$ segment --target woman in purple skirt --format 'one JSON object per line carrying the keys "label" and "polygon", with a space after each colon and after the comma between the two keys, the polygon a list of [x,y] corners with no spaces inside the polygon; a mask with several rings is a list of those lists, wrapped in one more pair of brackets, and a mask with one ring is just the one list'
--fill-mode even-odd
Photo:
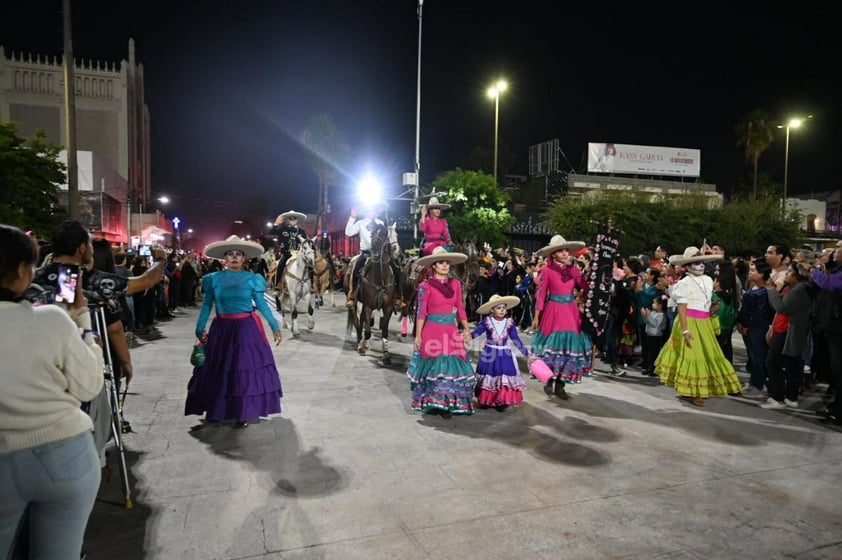
{"label": "woman in purple skirt", "polygon": [[[245,428],[250,421],[281,412],[282,387],[272,352],[256,308],[269,324],[276,344],[283,340],[280,328],[264,298],[266,285],[264,277],[246,270],[246,262],[263,254],[263,247],[257,243],[243,240],[233,235],[224,241],[210,244],[205,249],[205,254],[212,258],[223,259],[227,269],[206,275],[203,280],[204,302],[196,325],[196,335],[205,345],[205,360],[203,365],[196,368],[188,386],[185,415],[204,414],[208,422],[216,423],[234,419],[238,428]],[[206,335],[205,329],[211,310],[215,306],[216,315]]]}

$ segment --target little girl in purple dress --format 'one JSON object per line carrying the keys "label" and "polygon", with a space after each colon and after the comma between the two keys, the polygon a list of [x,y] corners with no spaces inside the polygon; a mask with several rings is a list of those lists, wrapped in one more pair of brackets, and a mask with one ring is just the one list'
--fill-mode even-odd
{"label": "little girl in purple dress", "polygon": [[478,324],[471,333],[473,339],[484,333],[486,337],[476,369],[477,379],[475,392],[480,408],[494,407],[498,412],[504,411],[508,406],[520,404],[523,400],[523,389],[525,384],[516,359],[511,347],[511,341],[524,356],[529,356],[529,351],[519,337],[515,321],[506,317],[508,309],[515,307],[520,303],[519,297],[493,295],[488,302],[477,309],[478,314],[487,316],[480,320]]}

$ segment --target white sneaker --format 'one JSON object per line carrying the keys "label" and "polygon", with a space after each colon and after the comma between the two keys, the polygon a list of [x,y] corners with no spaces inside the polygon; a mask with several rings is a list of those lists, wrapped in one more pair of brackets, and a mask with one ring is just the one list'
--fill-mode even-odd
{"label": "white sneaker", "polygon": [[764,402],[758,405],[762,408],[768,410],[782,410],[786,408],[785,403],[777,401],[770,397]]}
{"label": "white sneaker", "polygon": [[745,398],[761,400],[764,400],[768,398],[767,394],[762,390],[755,387],[749,384],[748,384],[741,389],[741,396]]}
{"label": "white sneaker", "polygon": [[785,398],[784,403],[786,407],[786,408],[795,409],[797,409],[799,405],[798,401],[793,401]]}

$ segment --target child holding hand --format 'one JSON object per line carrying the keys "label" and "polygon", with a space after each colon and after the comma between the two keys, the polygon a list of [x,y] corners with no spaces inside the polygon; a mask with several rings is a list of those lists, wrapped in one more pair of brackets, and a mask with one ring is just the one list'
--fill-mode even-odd
{"label": "child holding hand", "polygon": [[509,406],[520,404],[523,399],[523,389],[525,384],[516,359],[511,347],[511,341],[525,357],[529,357],[529,351],[519,337],[517,327],[514,320],[506,317],[508,310],[519,305],[520,299],[515,296],[500,296],[495,294],[483,305],[476,310],[478,314],[485,315],[471,333],[473,339],[484,333],[486,337],[476,369],[477,377],[475,392],[480,408],[494,407],[498,412],[502,412]]}

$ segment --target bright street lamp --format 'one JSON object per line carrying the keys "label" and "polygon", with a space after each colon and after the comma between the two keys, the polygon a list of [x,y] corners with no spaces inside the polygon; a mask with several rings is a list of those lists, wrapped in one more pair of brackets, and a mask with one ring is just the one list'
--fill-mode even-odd
{"label": "bright street lamp", "polygon": [[[786,204],[788,188],[788,166],[789,152],[790,130],[792,128],[798,128],[803,124],[805,119],[797,118],[792,118],[784,125],[777,125],[777,128],[785,128],[786,132],[785,143],[785,164],[783,189],[782,212],[782,216],[786,217]],[[812,114],[806,118],[812,118]]]}
{"label": "bright street lamp", "polygon": [[494,151],[493,176],[496,184],[497,183],[498,163],[498,140],[499,118],[499,102],[500,96],[507,88],[507,83],[502,80],[498,80],[495,84],[488,89],[487,93],[489,97],[495,100],[495,116],[494,139]]}

